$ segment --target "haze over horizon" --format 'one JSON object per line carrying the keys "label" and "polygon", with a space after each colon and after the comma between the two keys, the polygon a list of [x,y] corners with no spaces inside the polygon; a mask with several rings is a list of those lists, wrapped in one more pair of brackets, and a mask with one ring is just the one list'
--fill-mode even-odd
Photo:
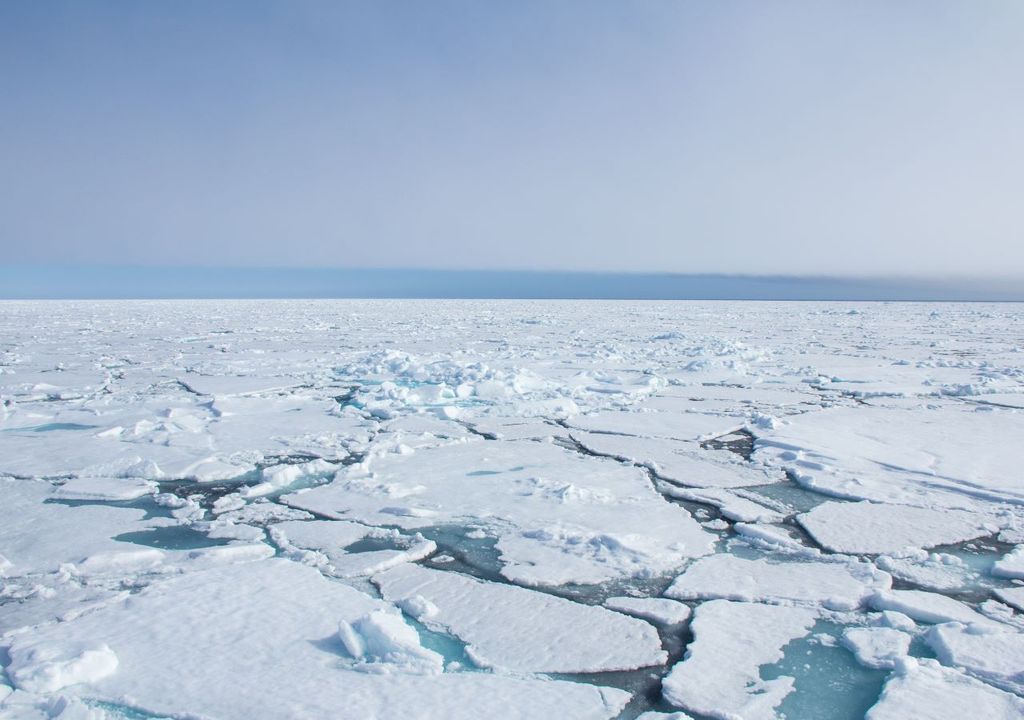
{"label": "haze over horizon", "polygon": [[344,267],[705,273],[769,275],[1024,278],[1024,133],[1024,43],[1024,4],[1013,2],[754,2],[421,3],[416,2],[5,3],[0,13],[0,227],[1,264],[16,265],[199,267]]}

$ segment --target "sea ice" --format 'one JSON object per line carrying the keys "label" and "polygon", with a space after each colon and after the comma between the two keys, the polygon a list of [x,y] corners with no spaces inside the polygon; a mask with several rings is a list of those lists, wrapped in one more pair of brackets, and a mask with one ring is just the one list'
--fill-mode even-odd
{"label": "sea ice", "polygon": [[[48,648],[47,655],[74,660],[90,650],[100,654],[88,657],[88,672],[75,675],[80,681],[62,690],[75,696],[115,702],[128,696],[135,707],[156,715],[193,715],[242,720],[257,717],[378,717],[538,717],[553,712],[559,717],[596,719],[614,717],[630,696],[622,691],[588,685],[475,673],[422,675],[420,665],[408,666],[409,656],[433,657],[424,649],[410,648],[410,635],[402,631],[398,639],[380,632],[371,643],[378,672],[362,672],[355,661],[338,635],[341,621],[364,629],[360,643],[376,632],[359,621],[375,611],[395,612],[390,606],[339,583],[326,580],[316,570],[284,559],[271,559],[244,566],[235,565],[159,582],[124,600],[66,622],[43,626],[9,637],[11,658],[32,658],[33,648]],[[42,690],[38,678],[46,676],[45,666],[28,662],[14,679],[22,690]],[[108,673],[111,657],[117,657],[116,671]],[[398,654],[383,649],[391,645],[403,648]]]}
{"label": "sea ice", "polygon": [[659,482],[657,487],[662,494],[679,499],[716,506],[723,516],[735,521],[747,523],[775,523],[784,520],[784,514],[725,489],[717,488],[694,489],[678,487],[665,482]]}
{"label": "sea ice", "polygon": [[72,685],[95,682],[114,673],[118,665],[118,658],[107,644],[81,644],[40,641],[16,642],[10,653],[12,659],[6,670],[17,688],[35,693],[51,693]]}
{"label": "sea ice", "polygon": [[917,621],[928,623],[942,623],[955,621],[970,624],[976,623],[985,626],[993,626],[993,622],[964,603],[937,593],[913,590],[886,590],[877,592],[870,599],[870,605],[875,609],[885,611],[889,610],[900,612]]}
{"label": "sea ice", "polygon": [[890,587],[890,577],[867,563],[853,560],[845,562],[775,562],[765,559],[749,560],[726,554],[717,554],[692,563],[672,584],[664,593],[669,597],[684,600],[719,598],[742,601],[787,604],[821,605],[834,610],[850,610],[858,607],[877,590]]}
{"label": "sea ice", "polygon": [[1024,545],[1021,545],[994,563],[992,570],[992,574],[999,576],[1017,579],[1024,579]]}
{"label": "sea ice", "polygon": [[695,412],[672,412],[652,411],[646,412],[603,411],[589,415],[581,415],[568,420],[571,427],[590,432],[635,436],[694,442],[700,440],[725,434],[743,427],[744,422],[733,417]]}
{"label": "sea ice", "polygon": [[115,478],[87,477],[85,478],[73,478],[66,481],[54,491],[53,497],[57,499],[70,500],[128,501],[153,494],[157,491],[157,484],[152,481],[135,478]]}
{"label": "sea ice", "polygon": [[[48,482],[0,478],[0,491],[4,500],[0,505],[0,552],[7,562],[0,570],[0,575],[8,576],[55,572],[64,564],[82,562],[92,556],[118,554],[132,555],[136,549],[131,545],[114,541],[113,537],[122,533],[146,528],[145,511],[140,509],[86,505],[81,506],[47,501],[56,499],[57,489]],[[74,528],[74,533],[69,535],[68,528]]]}
{"label": "sea ice", "polygon": [[683,508],[664,501],[641,470],[609,461],[596,461],[552,445],[504,443],[476,440],[420,450],[410,455],[392,454],[343,469],[332,483],[282,498],[290,505],[326,516],[374,525],[397,526],[411,529],[471,518],[492,528],[504,565],[501,573],[513,581],[530,585],[601,582],[623,576],[667,572],[687,558],[709,553],[713,540]]}
{"label": "sea ice", "polygon": [[903,720],[918,717],[934,720],[963,720],[967,718],[984,718],[988,720],[1017,720],[1024,715],[1024,700],[967,676],[957,670],[940,667],[936,661],[907,659],[903,660],[885,686],[879,702],[869,710],[865,720]]}
{"label": "sea ice", "polygon": [[[314,521],[291,521],[269,526],[271,536],[278,545],[293,554],[296,559],[320,567],[322,571],[330,575],[343,578],[368,576],[399,564],[423,559],[436,551],[436,544],[419,536],[413,537],[404,536],[393,530],[383,530],[347,521]],[[400,549],[379,549],[360,552],[348,552],[345,548],[367,537],[386,539],[405,546]]]}
{"label": "sea ice", "polygon": [[959,621],[934,626],[924,638],[943,663],[965,669],[969,674],[1018,694],[1024,693],[1024,633],[1015,631],[1011,627],[991,624],[983,627],[978,625],[965,625]]}
{"label": "sea ice", "polygon": [[1004,602],[1012,606],[1018,610],[1024,612],[1024,586],[1020,587],[996,589],[995,594]]}
{"label": "sea ice", "polygon": [[[1021,558],[1003,545],[1024,545],[1024,500],[1017,449],[1024,424],[1024,314],[1018,306],[997,304],[353,301],[5,302],[0,309],[0,610],[0,716],[82,720],[100,717],[607,718],[649,711],[664,663],[691,635],[681,627],[694,602],[693,641],[665,681],[665,695],[703,717],[855,717],[873,703],[888,671],[858,664],[894,665],[870,718],[1022,717],[1019,674]],[[934,651],[954,669],[904,655],[907,635],[914,654]],[[568,683],[533,673],[603,671]],[[669,581],[687,602],[658,597]]]}
{"label": "sea ice", "polygon": [[1019,488],[1019,468],[1015,438],[1024,435],[1024,413],[982,413],[960,407],[945,407],[936,410],[857,407],[836,407],[793,417],[775,430],[759,430],[755,458],[789,469],[803,485],[842,497],[920,506],[971,507],[974,500],[1024,502],[1024,491]]}
{"label": "sea ice", "polygon": [[620,459],[651,468],[659,477],[690,487],[711,487],[730,488],[763,485],[779,481],[783,478],[779,472],[772,473],[765,467],[744,462],[732,453],[705,449],[695,442],[684,442],[659,438],[574,431],[571,436],[589,451],[596,454]]}
{"label": "sea ice", "polygon": [[655,628],[647,623],[598,606],[589,606],[529,589],[479,580],[458,573],[428,569],[413,565],[403,565],[372,577],[385,598],[401,605],[408,610],[431,609],[416,618],[425,625],[453,634],[466,643],[468,655],[480,666],[523,672],[585,673],[632,669],[663,663],[667,658]]}
{"label": "sea ice", "polygon": [[899,554],[916,549],[954,543],[990,534],[997,530],[985,516],[970,512],[865,502],[852,503],[828,502],[796,517],[798,521],[817,542],[831,551],[854,554],[882,553]]}
{"label": "sea ice", "polygon": [[894,668],[898,660],[908,654],[912,637],[906,633],[888,627],[873,627],[871,628],[849,628],[843,634],[842,641],[854,654],[859,662],[870,668]]}
{"label": "sea ice", "polygon": [[668,702],[686,710],[722,720],[768,720],[776,717],[774,709],[793,689],[793,678],[783,677],[762,681],[758,668],[783,658],[782,649],[787,643],[808,633],[815,622],[815,612],[810,609],[718,600],[712,600],[697,607],[690,625],[694,638],[683,661],[676,665],[663,682],[663,695]]}
{"label": "sea ice", "polygon": [[666,598],[624,597],[609,597],[603,605],[613,610],[659,624],[666,625],[672,625],[684,622],[690,617],[691,611],[690,607],[680,602]]}
{"label": "sea ice", "polygon": [[350,656],[361,663],[366,663],[365,667],[386,672],[392,667],[397,666],[410,671],[434,675],[443,671],[444,661],[443,655],[422,647],[417,632],[403,620],[400,614],[383,610],[375,610],[351,622],[341,619],[338,632],[339,638]]}

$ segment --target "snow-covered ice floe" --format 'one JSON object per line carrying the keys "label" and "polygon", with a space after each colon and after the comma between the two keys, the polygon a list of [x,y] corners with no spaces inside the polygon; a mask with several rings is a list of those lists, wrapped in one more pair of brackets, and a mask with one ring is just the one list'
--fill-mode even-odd
{"label": "snow-covered ice floe", "polygon": [[774,709],[792,690],[792,678],[781,677],[771,680],[761,680],[758,670],[763,665],[781,659],[783,645],[810,632],[816,613],[810,609],[718,600],[713,600],[698,606],[691,624],[694,639],[685,659],[673,668],[663,684],[665,698],[672,704],[687,710],[725,720],[737,717],[754,719],[775,717]]}
{"label": "snow-covered ice floe", "polygon": [[[385,599],[392,601],[427,626],[451,633],[466,643],[469,656],[479,666],[521,671],[564,673],[593,673],[663,664],[667,658],[655,628],[646,622],[599,607],[586,605],[525,588],[484,581],[456,573],[423,568],[407,564],[375,576],[374,580]],[[474,612],[478,608],[487,608],[487,613]]]}
{"label": "snow-covered ice floe", "polygon": [[1024,717],[1024,485],[1019,450],[1024,421],[1024,308],[1000,304],[352,301],[178,301],[172,302],[2,302],[0,310],[0,718],[204,717],[471,718],[838,718]]}

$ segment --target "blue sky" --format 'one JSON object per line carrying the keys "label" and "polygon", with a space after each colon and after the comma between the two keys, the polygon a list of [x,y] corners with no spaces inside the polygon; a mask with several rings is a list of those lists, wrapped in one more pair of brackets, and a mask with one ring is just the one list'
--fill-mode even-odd
{"label": "blue sky", "polygon": [[648,1],[216,2],[25,2],[0,3],[0,263],[19,264],[186,266],[448,268],[770,274],[1024,277],[1024,91],[1024,4],[1016,0],[790,1]]}

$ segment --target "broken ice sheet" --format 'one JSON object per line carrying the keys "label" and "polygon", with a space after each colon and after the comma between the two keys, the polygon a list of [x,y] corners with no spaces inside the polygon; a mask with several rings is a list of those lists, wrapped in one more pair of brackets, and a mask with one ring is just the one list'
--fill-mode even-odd
{"label": "broken ice sheet", "polygon": [[927,507],[960,508],[983,507],[980,501],[1021,503],[1024,492],[1018,485],[1019,466],[1015,439],[1024,434],[1024,415],[1012,412],[982,413],[960,407],[936,409],[908,409],[840,407],[794,416],[775,429],[758,430],[755,458],[788,469],[801,484],[840,497]]}
{"label": "broken ice sheet", "polygon": [[[1024,543],[1019,465],[1024,315],[1017,306],[816,303],[218,302],[6,303],[0,315],[0,472],[19,477],[0,481],[0,626],[3,632],[0,714],[107,713],[113,717],[281,715],[631,718],[647,709],[672,718],[659,679],[681,671],[689,689],[714,689],[707,711],[812,717],[872,717],[1016,717],[1022,714],[1014,665],[1022,618],[1017,546]],[[451,602],[450,588],[390,602],[364,577],[430,573],[483,595],[516,598],[497,609]],[[456,630],[493,665],[524,667],[620,667],[664,661],[638,669],[540,678],[533,671],[477,667]],[[571,607],[563,627],[541,622],[500,645],[499,632],[531,623],[523,608]],[[686,629],[727,597],[760,618]],[[761,636],[789,611],[814,615],[813,626],[793,622],[791,638]],[[602,645],[565,633],[592,626],[617,634]],[[52,692],[29,677],[83,680]],[[715,647],[715,632],[736,633],[734,654]],[[41,692],[10,691],[14,655],[19,678]],[[896,632],[914,636],[907,657]],[[672,498],[678,486],[700,503]],[[686,601],[661,596],[672,585]]]}
{"label": "broken ice sheet", "polygon": [[741,601],[820,606],[832,609],[856,609],[879,589],[888,589],[892,579],[869,563],[853,560],[834,562],[773,562],[765,559],[749,560],[725,554],[717,554],[692,563],[672,584],[665,592],[666,597],[684,600],[722,598]]}
{"label": "broken ice sheet", "polygon": [[[402,565],[373,577],[385,598],[396,603],[428,627],[443,629],[466,641],[468,654],[479,666],[528,672],[587,673],[623,670],[661,664],[667,659],[656,630],[650,624],[600,607],[584,605],[536,591],[504,584],[483,581],[456,573],[421,568],[413,565]],[[480,614],[478,608],[488,608],[488,613]]]}
{"label": "broken ice sheet", "polygon": [[857,554],[880,553],[900,553],[958,542],[992,534],[997,529],[990,517],[983,514],[951,509],[937,509],[866,502],[852,503],[827,502],[797,517],[798,522],[822,545],[833,551]]}
{"label": "broken ice sheet", "polygon": [[686,710],[724,720],[739,717],[752,720],[775,718],[774,708],[792,691],[792,678],[782,677],[763,681],[758,674],[760,666],[782,659],[782,648],[791,640],[805,635],[814,624],[815,612],[808,609],[718,600],[712,600],[697,607],[691,625],[694,638],[683,661],[676,665],[663,682],[663,693],[669,702]]}
{"label": "broken ice sheet", "polygon": [[[292,521],[271,525],[268,530],[275,542],[299,561],[319,567],[326,574],[343,578],[368,576],[399,564],[423,559],[436,550],[436,544],[419,535],[406,536],[394,530],[384,530],[345,521]],[[355,545],[370,538],[376,540],[380,546],[373,549],[356,550]]]}
{"label": "broken ice sheet", "polygon": [[664,501],[643,471],[613,461],[589,458],[550,444],[501,443],[477,440],[419,450],[409,455],[391,454],[343,469],[332,483],[282,498],[287,504],[326,516],[376,525],[393,525],[410,529],[473,518],[488,525],[497,537],[505,577],[526,585],[596,583],[634,574],[657,574],[676,567],[683,559],[708,553],[714,537],[702,530],[685,509]]}
{"label": "broken ice sheet", "polygon": [[[629,697],[620,691],[592,686],[477,673],[423,674],[423,664],[433,656],[411,645],[408,631],[364,619],[376,612],[395,613],[395,608],[344,585],[324,579],[316,570],[287,560],[273,559],[249,565],[192,573],[151,586],[141,593],[68,622],[44,626],[12,637],[9,650],[15,664],[15,686],[32,693],[49,688],[108,701],[130,696],[134,705],[151,713],[174,715],[188,713],[228,719],[266,716],[328,717],[342,707],[350,717],[399,717],[411,714],[465,718],[505,712],[512,707],[530,717],[552,712],[568,718],[604,718],[613,716]],[[338,634],[342,621],[363,637],[363,653],[355,658]],[[167,683],[167,668],[172,668],[178,682]],[[376,672],[365,672],[365,662],[377,663]]]}

